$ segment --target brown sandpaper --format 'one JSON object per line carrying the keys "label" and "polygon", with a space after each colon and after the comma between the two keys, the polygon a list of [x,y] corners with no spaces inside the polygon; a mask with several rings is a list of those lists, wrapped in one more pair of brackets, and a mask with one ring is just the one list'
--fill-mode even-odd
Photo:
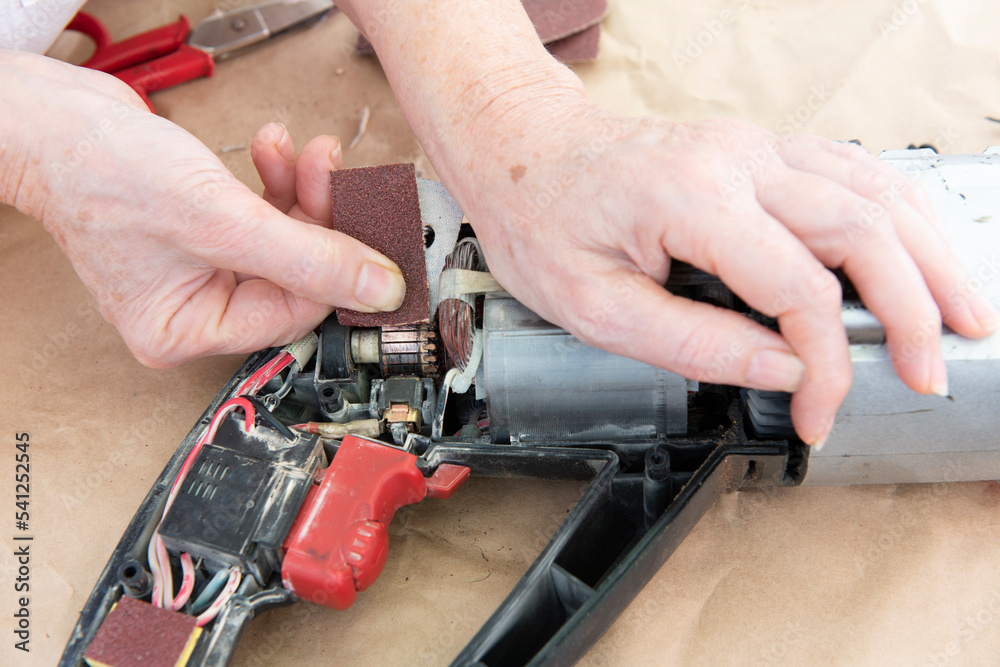
{"label": "brown sandpaper", "polygon": [[130,667],[136,665],[152,667],[173,667],[186,664],[201,631],[194,617],[156,607],[148,603],[128,597],[122,597],[111,610],[88,647],[85,656],[87,663],[94,667]]}
{"label": "brown sandpaper", "polygon": [[546,44],[572,35],[597,24],[606,16],[608,9],[607,0],[577,0],[570,2],[563,0],[522,0],[523,5],[542,42]]}
{"label": "brown sandpaper", "polygon": [[555,57],[563,63],[571,63],[589,61],[596,59],[598,55],[601,30],[600,24],[596,24],[570,36],[546,44],[547,50]]}
{"label": "brown sandpaper", "polygon": [[334,229],[343,232],[380,252],[397,264],[406,282],[406,295],[401,308],[391,312],[365,313],[344,309],[337,309],[338,320],[342,325],[371,327],[425,322],[429,321],[430,307],[422,222],[416,185],[414,164],[406,163],[331,171],[331,192]]}
{"label": "brown sandpaper", "polygon": [[[551,53],[564,62],[572,62],[596,59],[598,37],[591,33],[567,44],[554,44],[597,26],[608,13],[608,6],[606,0],[582,0],[571,2],[564,0],[522,0],[523,5],[541,41],[548,46]],[[355,47],[355,53],[369,55],[375,53],[374,47],[363,34],[359,34]]]}

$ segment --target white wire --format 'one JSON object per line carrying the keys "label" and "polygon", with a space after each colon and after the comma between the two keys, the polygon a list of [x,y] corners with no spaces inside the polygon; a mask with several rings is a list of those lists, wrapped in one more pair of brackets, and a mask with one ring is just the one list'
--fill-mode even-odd
{"label": "white wire", "polygon": [[482,358],[483,346],[483,334],[482,329],[476,329],[474,334],[472,350],[469,361],[464,371],[458,376],[453,378],[450,384],[450,389],[456,393],[463,394],[467,392],[471,386],[477,373]]}

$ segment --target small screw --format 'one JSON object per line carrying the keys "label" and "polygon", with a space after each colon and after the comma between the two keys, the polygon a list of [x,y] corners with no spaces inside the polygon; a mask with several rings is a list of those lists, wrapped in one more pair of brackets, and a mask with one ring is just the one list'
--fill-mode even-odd
{"label": "small screw", "polygon": [[245,19],[241,18],[235,18],[231,23],[232,29],[237,32],[240,32],[246,29],[247,23]]}

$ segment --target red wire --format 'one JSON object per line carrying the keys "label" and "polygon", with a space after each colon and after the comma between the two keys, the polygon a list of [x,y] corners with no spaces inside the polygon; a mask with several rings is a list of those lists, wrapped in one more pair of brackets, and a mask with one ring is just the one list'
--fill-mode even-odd
{"label": "red wire", "polygon": [[214,437],[222,418],[235,407],[241,407],[245,414],[245,432],[250,432],[253,427],[255,416],[255,410],[253,406],[247,399],[241,397],[228,400],[218,410],[208,428],[195,445],[185,460],[171,489],[164,511],[164,516],[171,504],[202,446]]}
{"label": "red wire", "polygon": [[270,361],[244,381],[239,387],[236,392],[237,395],[254,395],[272,379],[294,361],[294,357],[288,352],[283,350]]}
{"label": "red wire", "polygon": [[178,593],[171,606],[172,611],[176,611],[181,610],[189,598],[193,590],[195,578],[193,562],[190,554],[185,553],[180,556],[180,560],[182,568],[182,584]]}

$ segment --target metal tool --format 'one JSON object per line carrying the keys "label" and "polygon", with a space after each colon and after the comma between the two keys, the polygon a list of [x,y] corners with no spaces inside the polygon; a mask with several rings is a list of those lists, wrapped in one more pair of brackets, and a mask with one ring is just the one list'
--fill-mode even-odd
{"label": "metal tool", "polygon": [[129,84],[155,113],[148,94],[198,78],[213,75],[215,60],[228,57],[237,51],[317,20],[336,6],[329,0],[268,0],[258,4],[212,15],[202,20],[191,32],[187,17],[181,16],[177,21],[114,43],[105,25],[90,14],[79,12],[66,28],[89,36],[96,44],[95,53],[81,66],[109,73]]}

